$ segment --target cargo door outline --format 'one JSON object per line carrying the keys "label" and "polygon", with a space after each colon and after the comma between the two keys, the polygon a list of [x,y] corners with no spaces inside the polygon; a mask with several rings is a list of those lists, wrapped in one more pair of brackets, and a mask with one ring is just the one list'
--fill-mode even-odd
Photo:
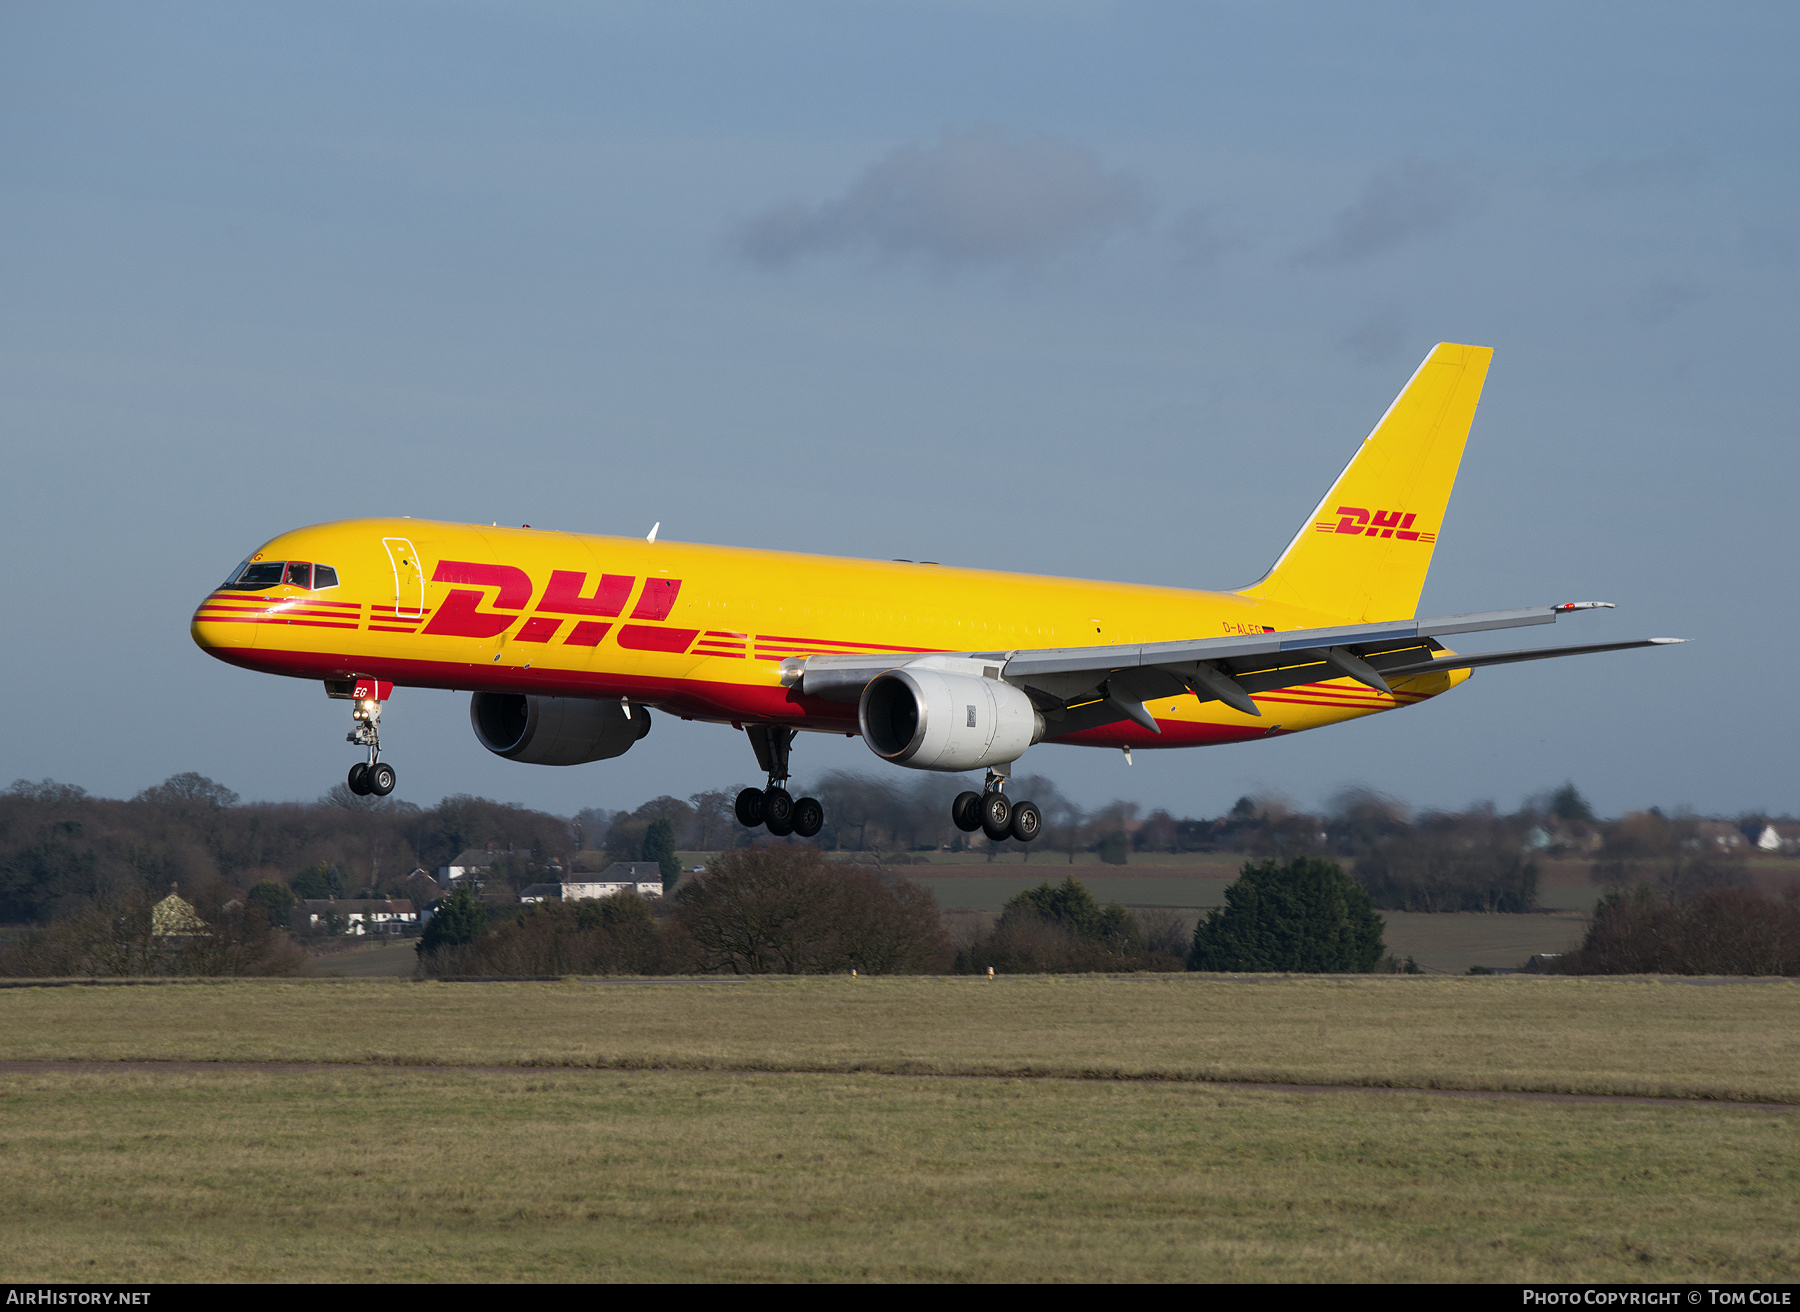
{"label": "cargo door outline", "polygon": [[382,540],[393,568],[395,587],[395,618],[417,620],[422,616],[425,585],[424,578],[417,551],[408,538],[390,537]]}

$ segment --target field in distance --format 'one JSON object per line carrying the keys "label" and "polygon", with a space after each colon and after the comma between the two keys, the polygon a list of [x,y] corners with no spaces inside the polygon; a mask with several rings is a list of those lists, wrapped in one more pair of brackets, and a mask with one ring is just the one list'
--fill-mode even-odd
{"label": "field in distance", "polygon": [[[1800,987],[1790,982],[1144,976],[1012,979],[754,979],[674,983],[475,984],[287,981],[0,989],[0,1233],[12,1279],[813,1279],[1764,1280],[1791,1277],[1800,1255],[1790,1222],[1800,1195],[1792,1138],[1800,1117]],[[1661,1101],[1570,1101],[1397,1092],[1383,1086],[1661,1095]],[[1247,1088],[1232,1079],[1366,1086],[1333,1093]]]}

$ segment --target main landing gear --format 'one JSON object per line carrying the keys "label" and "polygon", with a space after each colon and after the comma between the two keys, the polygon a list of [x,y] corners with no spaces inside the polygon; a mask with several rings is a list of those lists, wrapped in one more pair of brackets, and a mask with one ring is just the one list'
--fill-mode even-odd
{"label": "main landing gear", "polygon": [[967,791],[958,795],[951,807],[952,821],[964,832],[982,831],[991,841],[1000,842],[1009,839],[1027,843],[1033,841],[1041,834],[1043,825],[1041,813],[1033,802],[1025,800],[1014,803],[1002,792],[1008,780],[1006,765],[988,771],[982,793]]}
{"label": "main landing gear", "polygon": [[355,795],[384,797],[393,792],[397,782],[397,773],[391,765],[380,760],[379,724],[383,702],[393,685],[384,681],[358,680],[354,689],[353,728],[345,741],[367,748],[369,760],[352,765],[347,778],[347,786]]}
{"label": "main landing gear", "polygon": [[814,798],[804,796],[796,801],[784,786],[789,778],[789,751],[797,731],[790,728],[750,724],[746,729],[759,765],[769,777],[763,790],[748,788],[738,794],[735,805],[736,818],[747,828],[764,827],[773,835],[781,837],[791,834],[810,839],[823,829],[823,806]]}

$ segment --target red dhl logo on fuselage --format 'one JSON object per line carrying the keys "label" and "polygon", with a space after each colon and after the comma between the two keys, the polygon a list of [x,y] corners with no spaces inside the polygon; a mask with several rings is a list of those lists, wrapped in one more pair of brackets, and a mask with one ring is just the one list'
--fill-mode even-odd
{"label": "red dhl logo on fuselage", "polygon": [[[536,588],[526,571],[514,566],[446,560],[436,566],[431,581],[453,586],[437,608],[427,607],[422,596],[409,604],[399,599],[368,605],[366,630],[373,633],[493,639],[523,620],[512,640],[595,648],[611,633],[618,647],[638,651],[778,662],[791,657],[818,654],[868,652],[929,652],[929,648],[831,638],[682,628],[661,624],[672,613],[682,587],[681,579],[647,578],[627,620],[650,622],[616,624],[637,587],[637,576],[602,574],[590,592],[586,572],[555,570],[535,608],[530,606]],[[276,599],[222,590],[202,602],[194,617],[196,623],[226,625],[295,625],[354,630],[363,628],[363,605],[308,596]]]}
{"label": "red dhl logo on fuselage", "polygon": [[[481,639],[496,638],[521,619],[535,591],[528,573],[515,566],[446,560],[438,562],[431,581],[469,587],[454,587],[423,627],[423,634]],[[562,642],[566,645],[594,647],[613,629],[636,585],[636,576],[602,574],[589,594],[585,572],[555,570],[533,612],[513,636],[514,641],[548,643],[556,639],[566,622],[574,620]],[[621,624],[616,639],[619,646],[642,651],[685,652],[701,631],[651,624]],[[671,613],[683,583],[681,579],[648,578],[629,619],[661,622]],[[493,591],[492,609],[482,609],[489,590]]]}
{"label": "red dhl logo on fuselage", "polygon": [[1435,532],[1414,530],[1415,513],[1398,511],[1372,511],[1360,507],[1338,506],[1333,513],[1340,517],[1336,522],[1325,520],[1315,522],[1315,531],[1356,536],[1376,537],[1430,543],[1435,541]]}

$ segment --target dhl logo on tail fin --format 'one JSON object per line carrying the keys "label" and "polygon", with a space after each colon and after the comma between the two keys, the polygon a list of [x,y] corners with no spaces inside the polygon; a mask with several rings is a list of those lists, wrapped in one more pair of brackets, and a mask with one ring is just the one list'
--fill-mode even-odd
{"label": "dhl logo on tail fin", "polygon": [[1371,511],[1358,507],[1338,506],[1334,512],[1340,519],[1315,521],[1314,527],[1317,532],[1373,537],[1394,538],[1403,541],[1435,542],[1436,533],[1415,528],[1416,513],[1400,511]]}
{"label": "dhl logo on tail fin", "polygon": [[1492,354],[1490,348],[1444,343],[1432,350],[1267,575],[1240,594],[1275,602],[1356,624],[1414,617]]}

